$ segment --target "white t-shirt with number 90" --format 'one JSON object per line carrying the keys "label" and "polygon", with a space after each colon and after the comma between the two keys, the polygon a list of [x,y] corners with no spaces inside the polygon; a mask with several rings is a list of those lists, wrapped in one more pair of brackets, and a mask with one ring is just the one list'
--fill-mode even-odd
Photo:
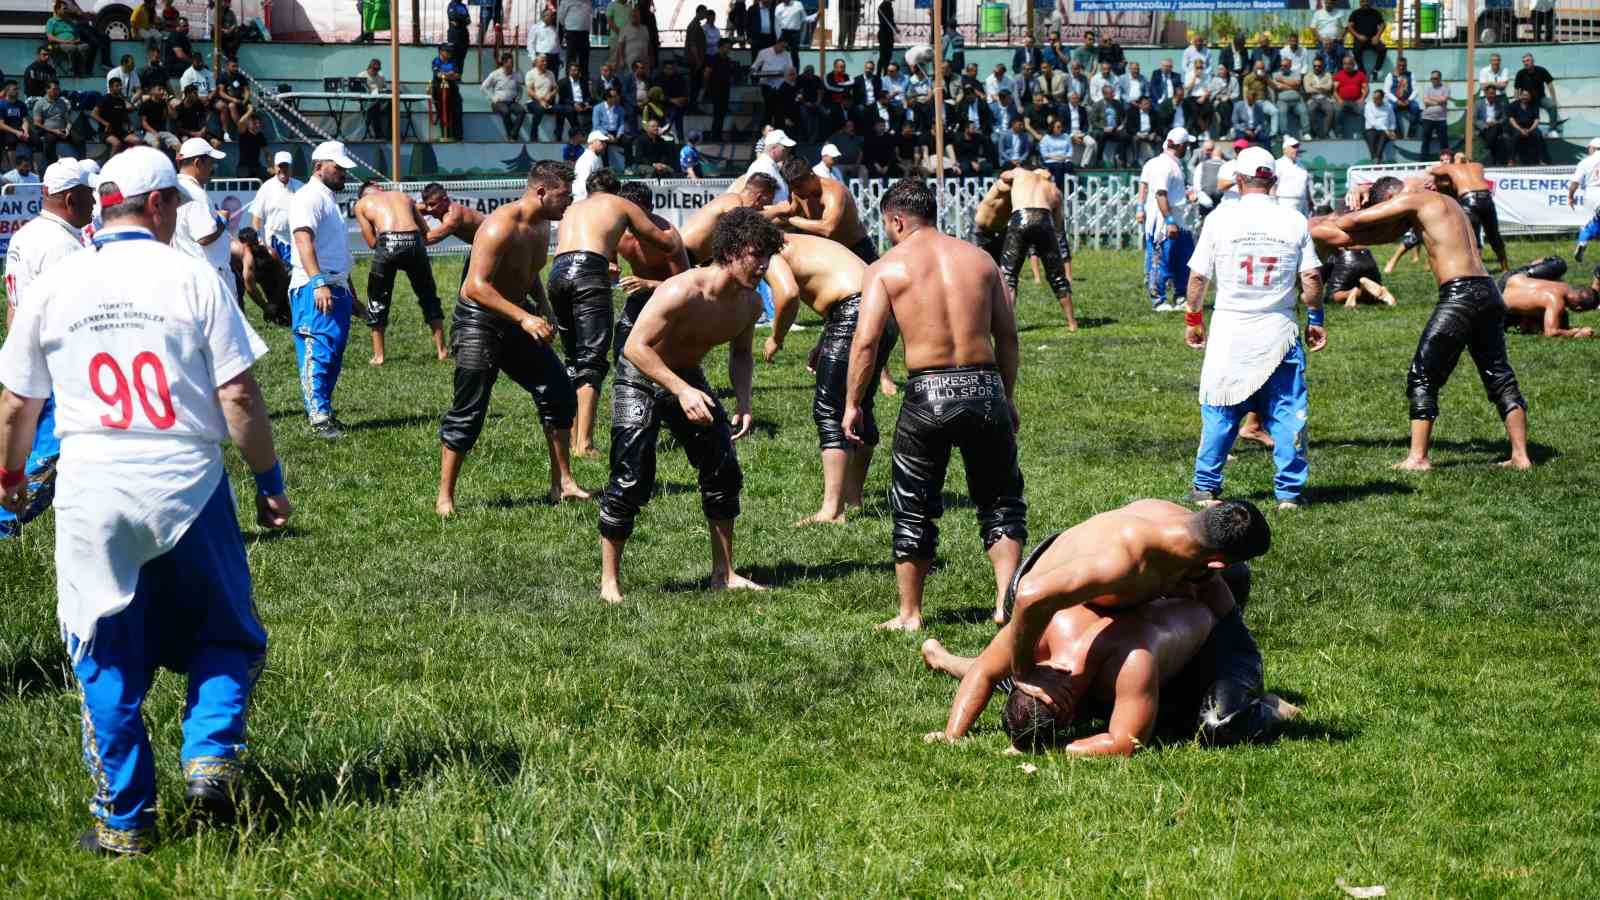
{"label": "white t-shirt with number 90", "polygon": [[86,647],[100,618],[120,611],[131,601],[142,565],[171,549],[203,510],[223,478],[220,443],[229,436],[216,389],[248,370],[268,349],[245,321],[214,268],[152,238],[146,230],[117,227],[98,232],[100,246],[71,253],[33,283],[0,352],[0,383],[17,395],[40,399],[55,392],[57,433],[63,439],[56,498],[57,524],[58,616],[65,631]]}

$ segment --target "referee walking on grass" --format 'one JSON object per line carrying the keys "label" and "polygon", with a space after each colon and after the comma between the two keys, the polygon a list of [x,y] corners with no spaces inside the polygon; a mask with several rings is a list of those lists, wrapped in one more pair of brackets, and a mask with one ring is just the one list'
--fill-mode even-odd
{"label": "referee walking on grass", "polygon": [[353,264],[345,220],[336,195],[344,188],[348,170],[357,167],[340,141],[327,141],[317,146],[312,154],[312,177],[290,200],[289,224],[292,233],[290,301],[296,357],[304,402],[313,435],[329,439],[342,437],[342,426],[335,415],[332,400],[349,336],[354,299],[349,283]]}
{"label": "referee walking on grass", "polygon": [[[1246,413],[1257,412],[1274,441],[1275,493],[1281,510],[1300,506],[1308,472],[1306,445],[1308,395],[1305,378],[1306,357],[1300,341],[1295,294],[1308,306],[1306,348],[1314,352],[1326,346],[1321,275],[1306,218],[1294,209],[1277,204],[1270,194],[1275,182],[1275,161],[1267,150],[1255,146],[1241,151],[1236,162],[1241,200],[1218,207],[1207,219],[1190,262],[1187,290],[1186,344],[1206,351],[1200,379],[1202,430],[1189,501],[1201,505],[1216,503],[1221,493],[1223,468]],[[1202,312],[1208,281],[1214,276],[1218,285],[1210,336],[1206,333]]]}
{"label": "referee walking on grass", "polygon": [[234,811],[245,743],[245,712],[266,652],[266,634],[254,609],[249,571],[219,444],[230,439],[255,474],[257,523],[281,528],[291,515],[264,401],[250,369],[267,348],[248,326],[215,269],[168,246],[181,200],[174,168],[158,150],[136,146],[108,162],[98,185],[106,222],[88,249],[77,250],[34,281],[0,352],[0,503],[16,513],[29,503],[23,469],[41,407],[54,390],[62,446],[56,500],[58,616],[82,697],[83,753],[95,789],[88,807],[97,824],[80,838],[82,848],[108,854],[145,853],[153,844],[156,813],[155,759],[140,708],[159,666],[188,676],[180,755],[187,807],[196,814],[225,821]]}

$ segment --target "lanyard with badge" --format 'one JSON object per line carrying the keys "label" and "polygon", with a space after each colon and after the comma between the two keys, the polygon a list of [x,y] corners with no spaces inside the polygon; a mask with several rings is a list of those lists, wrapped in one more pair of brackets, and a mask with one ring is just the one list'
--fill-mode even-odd
{"label": "lanyard with badge", "polygon": [[124,241],[145,240],[155,241],[154,237],[149,231],[137,230],[116,231],[109,233],[102,232],[98,233],[92,238],[92,242],[97,250],[102,249],[107,244]]}

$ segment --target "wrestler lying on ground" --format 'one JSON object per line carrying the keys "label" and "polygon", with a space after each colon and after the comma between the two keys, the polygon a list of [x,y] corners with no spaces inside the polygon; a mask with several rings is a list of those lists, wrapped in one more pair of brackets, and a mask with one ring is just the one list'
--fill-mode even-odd
{"label": "wrestler lying on ground", "polygon": [[1273,695],[1263,695],[1263,665],[1259,650],[1242,617],[1250,586],[1250,568],[1241,563],[1223,570],[1187,596],[1164,596],[1138,606],[1111,611],[1080,605],[1055,613],[1034,652],[1035,663],[1024,676],[1050,694],[1050,704],[1011,688],[1010,653],[1004,635],[997,635],[977,658],[955,656],[934,639],[924,642],[921,653],[928,667],[960,680],[945,729],[925,735],[925,741],[958,741],[967,734],[996,690],[1010,694],[1001,717],[1014,751],[1047,749],[1074,730],[1075,725],[1094,719],[1107,719],[1106,729],[1066,744],[1066,752],[1080,756],[1131,755],[1160,733],[1182,739],[1197,735],[1206,745],[1221,746],[1270,738],[1279,724],[1299,711]]}
{"label": "wrestler lying on ground", "polygon": [[573,431],[572,456],[599,459],[593,438],[601,385],[609,371],[614,322],[611,271],[623,234],[632,234],[641,242],[669,255],[681,248],[681,237],[663,220],[654,220],[645,210],[615,194],[621,183],[610,170],[601,169],[590,176],[587,197],[570,205],[558,230],[558,249],[550,267],[547,294],[555,315],[569,375],[577,391],[577,419]]}
{"label": "wrestler lying on ground", "polygon": [[1375,258],[1369,248],[1361,246],[1333,247],[1323,237],[1337,239],[1337,230],[1331,228],[1333,210],[1329,207],[1320,207],[1316,216],[1309,220],[1310,231],[1317,253],[1323,261],[1323,279],[1327,296],[1332,302],[1341,303],[1347,308],[1355,308],[1358,302],[1379,303],[1391,306],[1395,305],[1396,299],[1383,283]]}
{"label": "wrestler lying on ground", "polygon": [[370,180],[361,185],[353,212],[366,244],[374,250],[368,281],[366,321],[371,331],[373,354],[368,363],[381,367],[386,357],[385,338],[394,284],[398,271],[406,272],[431,334],[437,359],[441,361],[448,359],[443,330],[443,313],[425,243],[427,227],[414,202],[406,192],[386,189],[382,182]]}
{"label": "wrestler lying on ground", "polygon": [[1409,455],[1395,468],[1416,471],[1430,470],[1429,453],[1439,394],[1465,350],[1469,351],[1489,399],[1501,414],[1511,451],[1503,466],[1525,470],[1533,465],[1527,454],[1527,406],[1506,353],[1503,324],[1506,309],[1494,282],[1489,278],[1473,235],[1473,224],[1458,202],[1434,191],[1408,186],[1396,178],[1384,177],[1358,192],[1356,211],[1339,216],[1319,228],[1317,237],[1335,247],[1386,243],[1399,239],[1409,228],[1421,235],[1428,253],[1428,262],[1439,285],[1438,302],[1422,333],[1408,373],[1407,388],[1411,411]]}
{"label": "wrestler lying on ground", "polygon": [[1497,282],[1507,309],[1506,326],[1525,334],[1552,337],[1587,338],[1595,336],[1592,327],[1570,327],[1569,314],[1596,309],[1600,299],[1593,287],[1573,287],[1563,280],[1567,270],[1566,261],[1558,256],[1549,256],[1499,276]]}
{"label": "wrestler lying on ground", "polygon": [[[1263,555],[1270,547],[1271,531],[1260,510],[1247,501],[1229,499],[1195,512],[1169,501],[1145,499],[1099,514],[1041,543],[1029,556],[1032,571],[1019,577],[1002,598],[1012,607],[1001,612],[1010,616],[1000,634],[1010,649],[1011,674],[1019,677],[1035,665],[1035,652],[1054,614],[1087,603],[1107,610],[1138,605],[1157,597],[1192,596],[1197,588],[1215,580],[1222,568]],[[1017,688],[1048,702],[1046,694],[1019,680]]]}
{"label": "wrestler lying on ground", "polygon": [[[849,355],[856,329],[866,264],[844,245],[828,239],[802,234],[787,234],[782,251],[772,257],[765,277],[776,305],[772,332],[764,347],[764,359],[770,363],[782,347],[802,302],[824,318],[823,330],[812,360],[816,376],[813,409],[822,456],[824,491],[819,511],[794,523],[796,527],[817,523],[843,523],[846,510],[861,507],[863,486],[880,435],[874,414],[875,398],[870,392],[864,400],[859,445],[847,439],[842,429]],[[895,327],[892,319],[877,354],[878,366],[886,365],[894,343]]]}

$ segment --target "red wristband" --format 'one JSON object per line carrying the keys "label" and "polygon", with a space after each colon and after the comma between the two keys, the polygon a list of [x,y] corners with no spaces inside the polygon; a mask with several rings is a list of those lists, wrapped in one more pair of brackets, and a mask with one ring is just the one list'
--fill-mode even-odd
{"label": "red wristband", "polygon": [[18,485],[24,480],[25,474],[25,470],[21,470],[13,471],[0,466],[0,489],[8,490]]}
{"label": "red wristband", "polygon": [[1186,311],[1185,316],[1185,325],[1191,327],[1198,327],[1203,326],[1203,313]]}

